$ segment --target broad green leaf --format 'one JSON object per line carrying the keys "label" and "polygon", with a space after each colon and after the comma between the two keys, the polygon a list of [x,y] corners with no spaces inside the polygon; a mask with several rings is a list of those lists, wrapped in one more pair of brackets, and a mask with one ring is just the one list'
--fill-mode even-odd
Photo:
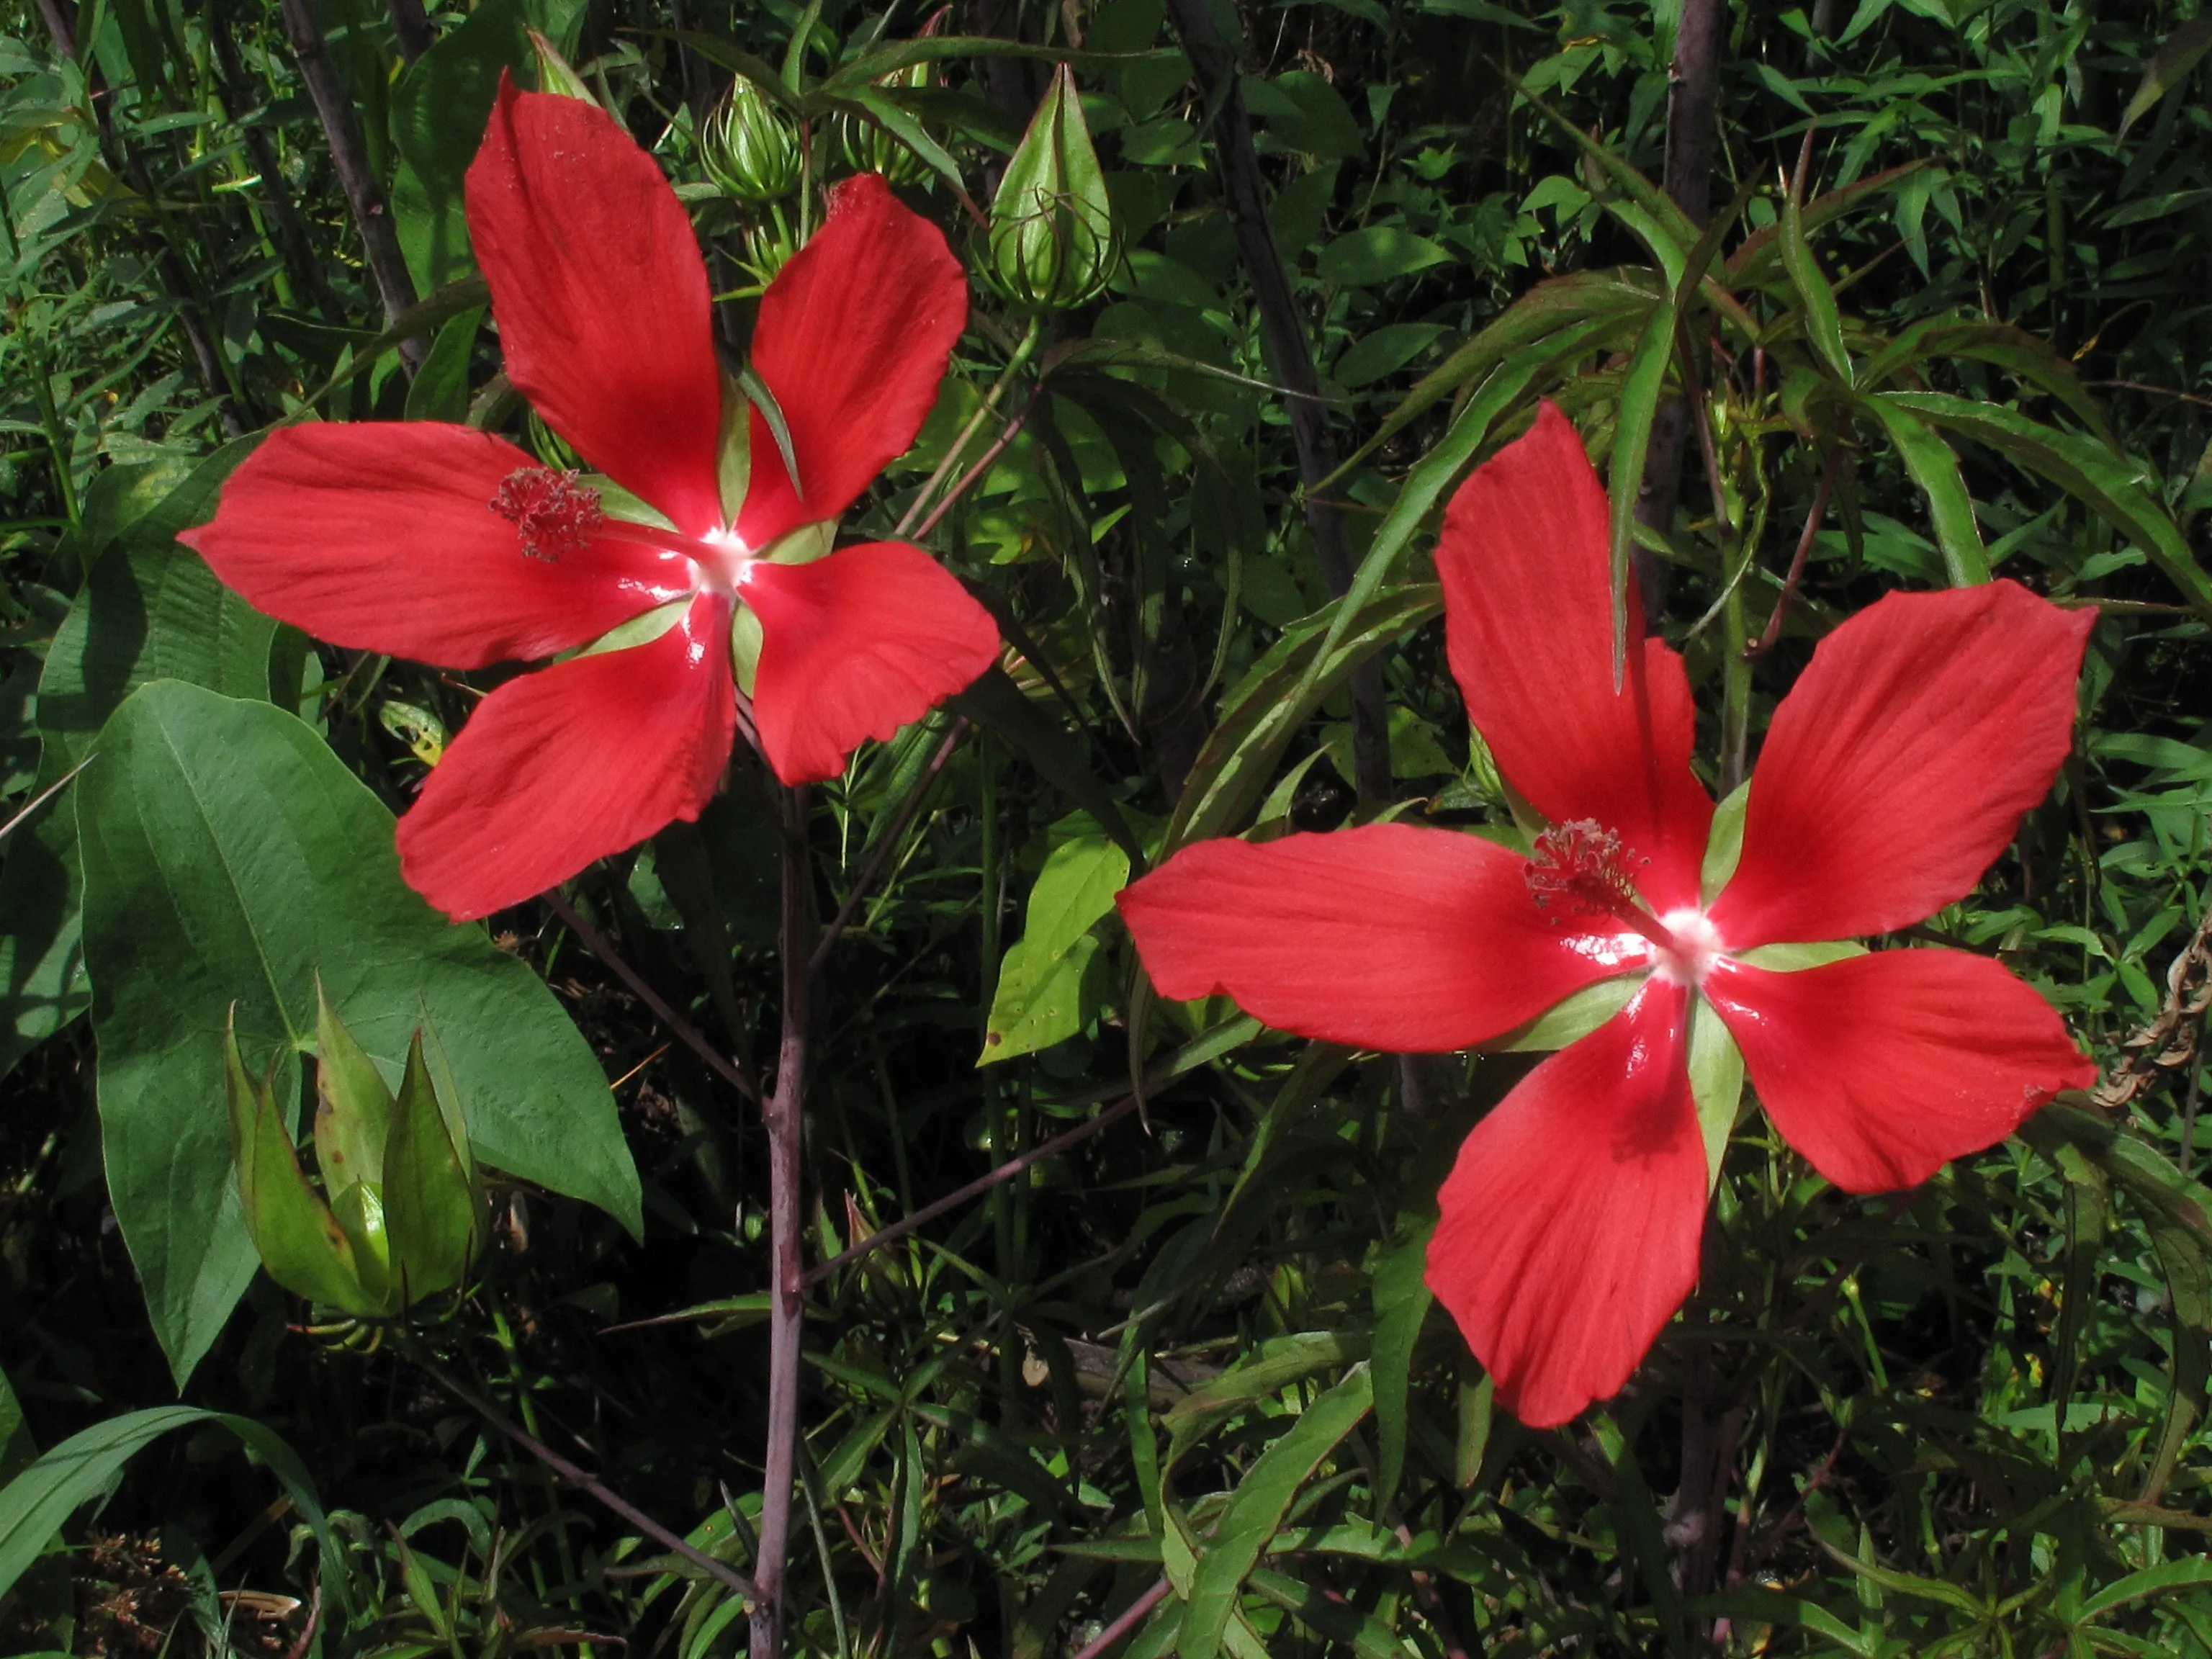
{"label": "broad green leaf", "polygon": [[460,1284],[480,1251],[483,1202],[449,1132],[447,1118],[435,1095],[418,1034],[410,1045],[402,1083],[392,1109],[389,1139],[384,1152],[382,1193],[392,1288],[402,1304],[410,1306]]}
{"label": "broad green leaf", "polygon": [[312,1047],[318,972],[332,1008],[388,1079],[398,1074],[414,1030],[435,1032],[482,1161],[609,1210],[635,1232],[641,1225],[639,1184],[603,1077],[587,1045],[529,967],[491,946],[480,927],[450,927],[400,881],[389,813],[303,723],[281,711],[167,680],[143,688],[110,722],[78,801],[86,884],[86,938],[100,1048],[98,1090],[111,1197],[165,1350],[181,1380],[212,1342],[252,1271],[255,1259],[228,1183],[228,1132],[210,1105],[221,1095],[222,1015],[234,1002],[240,1043],[251,1057],[278,1053],[280,1089],[296,1087],[296,1054]]}
{"label": "broad green leaf", "polygon": [[1086,934],[1054,956],[1031,946],[1027,939],[1018,941],[1003,957],[978,1066],[990,1064],[1041,1050],[1079,1034],[1096,1009],[1096,997],[1085,998],[1091,966],[1097,955],[1098,941]]}
{"label": "broad green leaf", "polygon": [[[224,1087],[235,1161],[237,1189],[248,1235],[262,1264],[278,1283],[310,1301],[353,1315],[369,1316],[382,1312],[380,1290],[366,1287],[355,1243],[301,1171],[289,1122],[279,1110],[267,1079],[249,1074],[232,1031],[224,1037]],[[366,1277],[380,1279],[380,1271]]]}
{"label": "broad green leaf", "polygon": [[464,178],[481,144],[503,70],[522,85],[532,85],[537,58],[528,36],[533,27],[565,55],[572,52],[585,7],[577,0],[483,0],[406,70],[392,93],[392,132],[403,165],[395,170],[392,204],[398,240],[418,293],[425,296],[468,272],[470,261],[463,198]]}
{"label": "broad green leaf", "polygon": [[1449,252],[1439,244],[1397,226],[1381,225],[1351,231],[1330,241],[1316,257],[1316,271],[1324,282],[1344,286],[1359,286],[1383,283],[1452,259]]}
{"label": "broad green leaf", "polygon": [[471,362],[485,308],[471,307],[443,325],[408,390],[405,409],[406,418],[461,423],[469,411]]}
{"label": "broad green leaf", "polygon": [[18,1396],[4,1373],[0,1373],[0,1483],[9,1482],[38,1457],[36,1443],[26,1421]]}
{"label": "broad green leaf", "polygon": [[109,1488],[131,1457],[155,1439],[173,1431],[214,1422],[229,1430],[277,1477],[299,1518],[307,1523],[321,1546],[323,1591],[342,1609],[347,1605],[345,1562],[331,1534],[313,1480],[287,1443],[266,1426],[251,1419],[182,1405],[136,1411],[94,1425],[60,1443],[0,1489],[0,1595],[13,1588],[80,1504]]}
{"label": "broad green leaf", "polygon": [[1300,1489],[1334,1449],[1367,1416],[1373,1405],[1371,1375],[1363,1366],[1308,1405],[1291,1428],[1267,1446],[1245,1474],[1217,1522],[1194,1571],[1177,1650],[1183,1659],[1214,1659],[1245,1582]]}

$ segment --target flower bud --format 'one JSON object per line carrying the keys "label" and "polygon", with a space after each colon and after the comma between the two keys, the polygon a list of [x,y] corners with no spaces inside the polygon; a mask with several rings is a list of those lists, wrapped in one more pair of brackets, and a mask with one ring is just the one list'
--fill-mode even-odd
{"label": "flower bud", "polygon": [[533,28],[527,32],[537,70],[538,90],[589,102],[596,102],[589,88],[548,38]]}
{"label": "flower bud", "polygon": [[1044,310],[1067,310],[1085,304],[1102,290],[1120,260],[1111,205],[1071,72],[1062,64],[1006,167],[992,207],[988,270],[996,286],[1015,303]]}
{"label": "flower bud", "polygon": [[713,183],[733,199],[763,205],[790,196],[799,183],[803,161],[800,137],[783,111],[754,83],[740,75],[708,118],[701,137],[702,163]]}
{"label": "flower bud", "polygon": [[419,1030],[411,1043],[397,1095],[322,998],[319,985],[317,1104],[313,1137],[320,1186],[308,1178],[273,1093],[273,1077],[256,1079],[246,1069],[233,1032],[226,1035],[226,1091],[243,1210],[250,1237],[272,1279],[319,1305],[356,1319],[389,1319],[464,1282],[483,1243],[484,1197],[463,1126],[431,1083]]}

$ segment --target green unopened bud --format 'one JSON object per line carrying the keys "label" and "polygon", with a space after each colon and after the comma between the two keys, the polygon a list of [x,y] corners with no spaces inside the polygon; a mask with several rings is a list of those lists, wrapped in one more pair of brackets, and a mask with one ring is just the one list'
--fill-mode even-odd
{"label": "green unopened bud", "polygon": [[702,136],[701,151],[702,166],[715,185],[735,200],[760,204],[779,201],[793,194],[801,178],[803,157],[799,134],[782,109],[753,82],[740,75],[709,116]]}
{"label": "green unopened bud", "polygon": [[591,102],[596,101],[588,87],[550,40],[535,29],[527,31],[537,71],[539,91]]}
{"label": "green unopened bud", "polygon": [[[839,155],[846,169],[853,173],[878,173],[894,185],[915,186],[932,177],[932,167],[903,140],[878,120],[853,109],[842,109],[834,116],[833,129]],[[878,79],[877,85],[891,90],[920,90],[930,84],[931,65],[924,61]],[[927,33],[935,31],[933,21]]]}
{"label": "green unopened bud", "polygon": [[1119,261],[1119,252],[1110,202],[1071,73],[1063,64],[1009,162],[993,204],[989,242],[989,271],[999,289],[1013,302],[1042,310],[1066,310],[1085,304],[1103,289]]}
{"label": "green unopened bud", "polygon": [[392,1318],[464,1281],[482,1243],[484,1199],[463,1127],[432,1085],[419,1030],[411,1042],[397,1096],[321,996],[319,986],[317,1103],[313,1135],[320,1186],[309,1179],[273,1094],[273,1075],[257,1080],[246,1073],[233,1032],[226,1037],[227,1093],[242,1205],[249,1233],[272,1279],[319,1305],[358,1319]]}

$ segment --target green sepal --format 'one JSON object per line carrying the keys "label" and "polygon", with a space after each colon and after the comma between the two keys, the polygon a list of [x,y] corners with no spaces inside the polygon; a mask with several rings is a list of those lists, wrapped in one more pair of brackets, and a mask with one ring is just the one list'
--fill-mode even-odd
{"label": "green sepal", "polygon": [[1625,974],[1595,982],[1574,992],[1534,1020],[1483,1048],[1499,1052],[1548,1052],[1565,1048],[1603,1025],[1623,1010],[1645,982],[1647,975],[1642,972]]}
{"label": "green sepal", "polygon": [[376,1182],[359,1181],[329,1196],[331,1212],[352,1247],[352,1265],[365,1304],[381,1315],[394,1312],[390,1268],[390,1243],[380,1188]]}
{"label": "green sepal", "polygon": [[575,657],[585,657],[646,644],[671,630],[681,621],[693,600],[688,596],[665,602],[626,621],[572,654]]}
{"label": "green sepal", "polygon": [[587,102],[596,102],[588,87],[548,38],[533,28],[526,31],[536,67],[538,88],[542,93],[563,96]]}
{"label": "green sepal", "polygon": [[381,1309],[362,1288],[349,1239],[301,1170],[289,1131],[276,1105],[270,1078],[257,1081],[246,1070],[232,1028],[225,1031],[226,1099],[233,1135],[237,1182],[246,1226],[264,1266],[276,1282],[312,1302],[355,1315],[374,1315]]}
{"label": "green sepal", "polygon": [[1739,953],[1738,959],[1747,965],[1779,972],[1798,971],[1867,954],[1868,947],[1854,939],[1832,941],[1767,945]]}
{"label": "green sepal", "polygon": [[750,410],[752,404],[741,381],[724,368],[720,375],[721,400],[718,445],[718,478],[719,497],[725,522],[732,526],[738,521],[750,488]]}
{"label": "green sepal", "polygon": [[1735,873],[1740,860],[1750,782],[1747,779],[1718,804],[1715,810],[1701,869],[1701,898],[1703,906],[1709,908]]}
{"label": "green sepal", "polygon": [[754,693],[759,657],[764,637],[759,617],[750,608],[741,602],[733,606],[731,630],[731,653],[734,677],[739,690],[750,698]]}
{"label": "green sepal", "polygon": [[1717,1183],[1728,1141],[1738,1121],[1742,1103],[1745,1068],[1741,1051],[1713,1006],[1701,995],[1691,999],[1686,1065],[1706,1155],[1709,1193]]}
{"label": "green sepal", "polygon": [[412,1041],[385,1152],[385,1223],[391,1249],[392,1289],[402,1308],[460,1285],[475,1259],[481,1237],[483,1200],[464,1162],[424,1062],[422,1034],[418,1031]]}
{"label": "green sepal", "polygon": [[392,1096],[380,1074],[331,1007],[317,975],[317,1037],[319,1054],[313,1134],[319,1170],[325,1189],[334,1205],[339,1194],[357,1182],[380,1183],[385,1143],[388,1135]]}

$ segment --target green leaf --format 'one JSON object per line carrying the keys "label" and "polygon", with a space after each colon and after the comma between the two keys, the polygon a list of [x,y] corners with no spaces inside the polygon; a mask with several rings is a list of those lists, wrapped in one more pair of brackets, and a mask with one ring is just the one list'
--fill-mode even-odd
{"label": "green leaf", "polygon": [[994,665],[963,692],[945,701],[946,708],[997,734],[1026,758],[1043,778],[1091,814],[1119,845],[1138,860],[1142,850],[1111,793],[1092,772],[1085,738],[1079,733],[1070,734],[1045,708],[1025,695],[1003,669]]}
{"label": "green leaf", "polygon": [[1805,311],[1807,335],[1817,356],[1844,386],[1854,385],[1854,370],[1844,339],[1834,291],[1807,240],[1801,202],[1794,187],[1784,201],[1780,247],[1782,261],[1793,289]]}
{"label": "green leaf", "polygon": [[410,1044],[402,1085],[396,1097],[384,1159],[382,1195],[390,1251],[392,1284],[402,1306],[410,1306],[460,1284],[479,1253],[483,1203],[459,1152],[423,1060],[420,1035]]}
{"label": "green leaf", "polygon": [[1356,229],[1330,241],[1317,256],[1316,270],[1323,281],[1343,287],[1379,283],[1452,260],[1450,252],[1440,245],[1398,226],[1381,225]]}
{"label": "green leaf", "polygon": [[1376,1321],[1371,1358],[1377,1445],[1377,1491],[1380,1502],[1394,1501],[1403,1468],[1407,1437],[1407,1413],[1414,1347],[1434,1297],[1424,1279],[1432,1222],[1418,1227],[1381,1255],[1373,1271],[1371,1295]]}
{"label": "green leaf", "polygon": [[402,251],[419,294],[426,296],[470,270],[468,235],[463,200],[465,176],[481,144],[503,70],[521,84],[533,85],[537,57],[528,36],[533,25],[564,55],[572,52],[585,7],[576,0],[550,0],[536,5],[523,0],[483,0],[406,70],[390,96],[392,131],[403,166],[394,171],[392,205]]}
{"label": "green leaf", "polygon": [[1653,308],[1622,378],[1608,477],[1611,512],[1610,575],[1613,619],[1613,675],[1617,685],[1624,673],[1627,645],[1627,595],[1637,501],[1641,490],[1653,424],[1674,347],[1677,315],[1672,299]]}
{"label": "green leaf", "polygon": [[1053,848],[1029,898],[1024,936],[1006,954],[997,983],[980,1064],[992,1063],[1048,1046],[1079,1033],[1085,1022],[1083,991],[1086,972],[1098,948],[1089,930],[1113,908],[1115,896],[1127,884],[1131,869],[1128,853],[1102,834],[1073,836]]}
{"label": "green leaf", "polygon": [[2144,75],[2122,116],[2118,136],[2124,138],[2134,124],[2185,82],[2189,75],[2212,48],[2212,19],[2197,19],[2181,24],[2163,40],[2146,66]]}
{"label": "green leaf", "polygon": [[[439,1037],[479,1157],[499,1169],[608,1209],[635,1232],[641,1227],[639,1182],[603,1077],[587,1045],[529,967],[492,946],[479,927],[450,927],[400,881],[389,813],[304,723],[280,711],[170,681],[143,688],[111,721],[78,799],[86,887],[86,938],[100,1048],[98,1088],[110,1194],[163,1346],[180,1381],[214,1340],[252,1270],[255,1259],[234,1200],[210,1204],[206,1194],[228,1192],[228,1134],[209,1109],[222,1086],[218,1029],[234,1001],[240,1044],[262,1053],[305,1050],[314,1030],[318,971],[332,1008],[388,1078],[398,1074],[412,1031],[424,1026]],[[285,1055],[279,1086],[293,1087],[296,1061]]]}
{"label": "green leaf", "polygon": [[446,323],[440,330],[407,392],[405,418],[459,423],[466,418],[470,402],[470,373],[472,353],[486,308],[473,307]]}
{"label": "green leaf", "polygon": [[1243,1477],[1197,1562],[1176,1650],[1182,1659],[1214,1659],[1249,1574],[1279,1528],[1297,1493],[1328,1455],[1368,1414],[1373,1405],[1371,1374],[1364,1366],[1310,1403],[1290,1430],[1267,1447]]}
{"label": "green leaf", "polygon": [[237,1174],[237,1190],[246,1228],[262,1264],[279,1284],[314,1303],[359,1316],[383,1312],[381,1291],[366,1289],[354,1243],[301,1169],[289,1126],[277,1108],[268,1080],[249,1074],[232,1030],[223,1039],[224,1086]]}
{"label": "green leaf", "polygon": [[2106,445],[2045,425],[2008,408],[1942,393],[1897,392],[1875,394],[1874,401],[1908,409],[1936,428],[1984,443],[2023,467],[2052,481],[2105,517],[2141,546],[2196,611],[2212,617],[2212,585],[2162,501],[2145,486],[2156,476],[2151,470]]}
{"label": "green leaf", "polygon": [[247,1418],[180,1405],[134,1412],[83,1430],[36,1460],[0,1491],[0,1595],[13,1588],[80,1504],[110,1487],[131,1457],[162,1434],[206,1423],[216,1423],[232,1431],[278,1478],[300,1519],[307,1523],[321,1547],[323,1589],[342,1609],[347,1605],[345,1563],[332,1538],[313,1480],[287,1443],[264,1425]]}
{"label": "green leaf", "polygon": [[1972,500],[1962,479],[1956,453],[1924,421],[1893,403],[1877,398],[1867,404],[1882,424],[1909,472],[1925,496],[1950,585],[1960,586],[1987,583],[1992,577]]}
{"label": "green leaf", "polygon": [[1246,1411],[1307,1376],[1364,1358],[1368,1352],[1368,1341],[1359,1334],[1329,1331],[1297,1333],[1269,1340],[1246,1359],[1178,1400],[1161,1419],[1171,1436],[1166,1462],[1171,1467],[1204,1434],[1227,1418]]}

